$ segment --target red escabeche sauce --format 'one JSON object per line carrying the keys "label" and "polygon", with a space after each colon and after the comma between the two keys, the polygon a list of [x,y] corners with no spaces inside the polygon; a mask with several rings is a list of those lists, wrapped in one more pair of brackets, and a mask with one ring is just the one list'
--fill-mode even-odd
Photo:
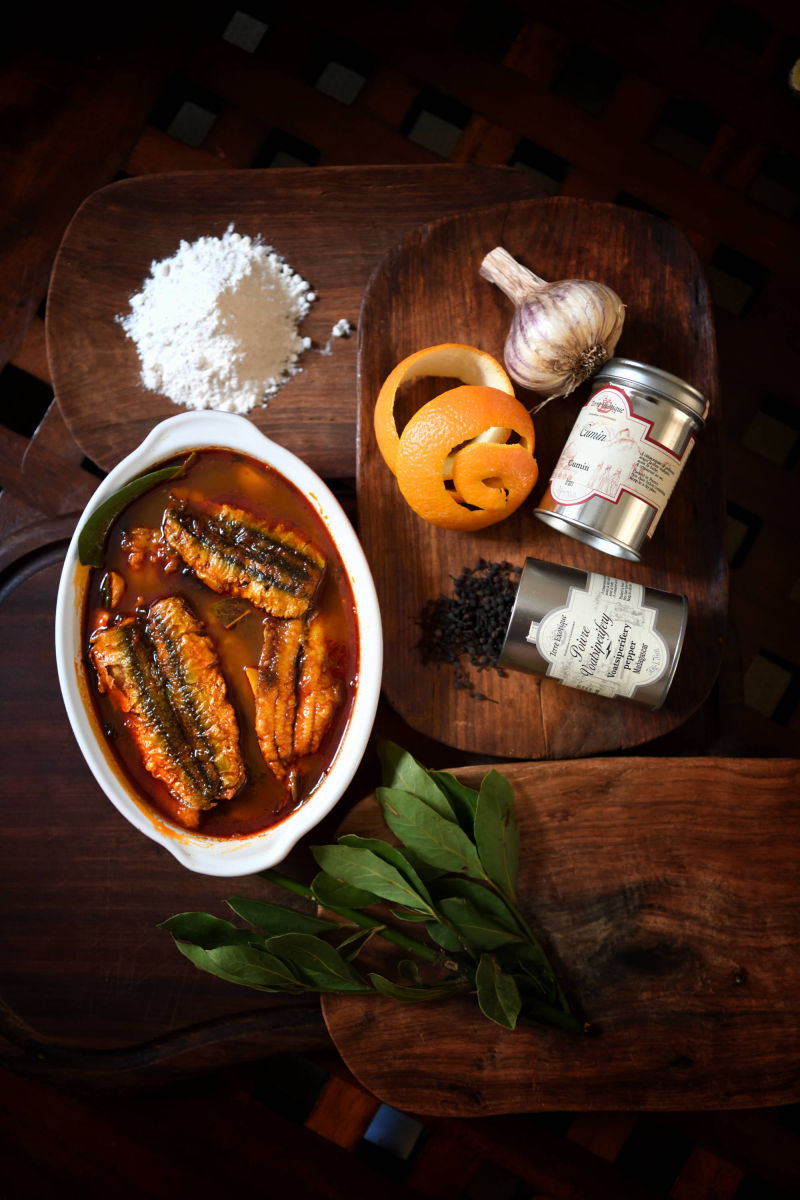
{"label": "red escabeche sauce", "polygon": [[[348,575],[328,530],[311,503],[282,474],[246,455],[225,449],[205,448],[195,451],[187,471],[179,477],[156,485],[126,506],[113,522],[105,541],[103,566],[91,569],[84,610],[84,646],[87,651],[93,634],[105,625],[143,610],[163,596],[179,594],[189,603],[216,647],[230,700],[237,716],[247,780],[236,795],[201,813],[197,832],[213,837],[232,838],[248,835],[277,824],[303,803],[323,779],[334,758],[350,718],[358,678],[359,648],[355,605]],[[149,562],[133,570],[121,543],[125,533],[139,526],[159,530],[164,509],[173,497],[224,503],[245,510],[272,526],[279,524],[296,529],[317,546],[327,560],[327,569],[314,603],[336,648],[330,667],[342,684],[343,698],[317,753],[303,759],[295,797],[265,764],[255,733],[255,700],[245,669],[258,667],[262,644],[264,612],[245,602],[246,614],[229,629],[221,622],[231,616],[220,609],[226,598],[211,590],[183,565],[168,574],[160,564]],[[95,708],[115,757],[136,790],[159,814],[182,824],[186,813],[162,783],[146,771],[120,714],[98,689],[95,669],[86,661]],[[102,583],[110,570],[122,577],[126,586],[120,602],[112,610],[105,604]],[[187,461],[190,451],[151,469]]]}

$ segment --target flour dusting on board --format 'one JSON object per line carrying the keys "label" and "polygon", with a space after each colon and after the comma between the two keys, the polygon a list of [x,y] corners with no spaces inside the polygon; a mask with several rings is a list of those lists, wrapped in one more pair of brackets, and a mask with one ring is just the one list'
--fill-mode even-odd
{"label": "flour dusting on board", "polygon": [[[312,344],[298,329],[317,297],[308,284],[278,253],[259,238],[236,233],[231,225],[222,237],[203,236],[192,243],[182,241],[173,257],[153,263],[141,291],[130,298],[130,313],[115,318],[138,349],[143,385],[188,408],[244,413],[265,402],[301,369],[297,361]],[[334,336],[344,336],[342,321],[336,324]]]}

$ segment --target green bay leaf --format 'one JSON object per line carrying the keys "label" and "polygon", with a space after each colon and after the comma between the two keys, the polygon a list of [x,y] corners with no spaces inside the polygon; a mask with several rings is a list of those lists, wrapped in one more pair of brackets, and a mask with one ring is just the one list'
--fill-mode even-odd
{"label": "green bay leaf", "polygon": [[519,936],[495,920],[490,914],[477,908],[466,898],[454,896],[441,899],[437,906],[439,910],[458,932],[471,948],[477,951],[492,950],[503,945],[521,940]]}
{"label": "green bay leaf", "polygon": [[353,886],[367,890],[383,899],[408,907],[414,911],[431,912],[430,904],[399,870],[370,850],[356,846],[341,845],[312,847],[312,852],[319,866],[327,873]]}
{"label": "green bay leaf", "polygon": [[260,931],[269,935],[291,932],[319,933],[327,931],[335,931],[341,928],[338,924],[285,906],[239,896],[229,897],[227,903],[236,914]]}
{"label": "green bay leaf", "polygon": [[378,902],[379,898],[375,894],[342,881],[323,871],[319,871],[313,878],[310,887],[313,896],[317,903],[330,910],[341,909],[350,909],[359,910],[370,907]]}
{"label": "green bay leaf", "polygon": [[281,960],[252,946],[240,945],[225,945],[210,949],[178,941],[176,945],[183,955],[197,967],[228,982],[267,992],[287,992],[298,994],[305,990],[303,983],[299,981]]}
{"label": "green bay leaf", "polygon": [[105,539],[112,522],[127,504],[157,484],[183,475],[189,468],[196,456],[192,453],[183,463],[159,469],[133,479],[99,504],[88,517],[78,537],[77,548],[80,563],[87,566],[99,567],[102,563],[102,556]]}
{"label": "green bay leaf", "polygon": [[431,921],[425,926],[430,939],[443,949],[452,954],[464,954],[464,946],[454,930],[438,921]]}
{"label": "green bay leaf", "polygon": [[519,1017],[561,1028],[572,1033],[581,1033],[585,1031],[585,1023],[571,1012],[559,1006],[543,1001],[535,995],[528,995],[526,989],[526,982],[524,978],[517,980],[522,1000],[522,1007]]}
{"label": "green bay leaf", "polygon": [[263,946],[263,939],[250,930],[243,930],[226,921],[209,914],[200,912],[185,912],[172,916],[158,926],[167,930],[176,939],[187,942],[204,949],[209,950],[228,945],[248,945],[259,944]]}
{"label": "green bay leaf", "polygon": [[425,863],[439,869],[476,878],[485,878],[475,845],[455,822],[445,819],[427,805],[422,804],[407,792],[399,789],[382,787],[377,790],[377,796],[386,822],[401,842]]}
{"label": "green bay leaf", "polygon": [[333,945],[314,935],[299,933],[288,933],[269,938],[266,944],[268,951],[286,964],[294,975],[309,987],[324,992],[363,992],[369,989],[359,974]]}
{"label": "green bay leaf", "polygon": [[384,786],[405,790],[418,798],[433,809],[443,818],[455,822],[456,816],[448,797],[431,776],[430,772],[418,762],[411,754],[392,742],[381,740],[378,745],[379,756],[383,767],[383,780]]}
{"label": "green bay leaf", "polygon": [[353,846],[371,851],[398,870],[408,881],[417,893],[430,903],[430,894],[414,866],[404,852],[399,848],[379,839],[366,838],[353,834],[346,834],[339,837],[338,841],[340,845]]}
{"label": "green bay leaf", "polygon": [[374,937],[377,932],[385,927],[377,923],[372,928],[359,928],[337,943],[337,949],[348,962],[352,962],[358,955],[366,943]]}
{"label": "green bay leaf", "polygon": [[515,895],[519,856],[520,833],[514,809],[513,790],[507,779],[496,770],[492,770],[485,777],[481,784],[474,817],[474,836],[480,859],[487,876],[506,894],[513,899]]}
{"label": "green bay leaf", "polygon": [[486,1017],[504,1028],[514,1029],[521,1009],[521,1001],[516,982],[512,976],[502,971],[495,957],[485,952],[481,957],[475,975],[478,1003],[481,1010]]}
{"label": "green bay leaf", "polygon": [[523,944],[504,947],[498,951],[498,957],[504,969],[517,974],[524,974],[542,998],[548,1002],[566,1008],[566,1001],[554,970],[544,949],[539,942],[527,939]]}
{"label": "green bay leaf", "polygon": [[449,876],[433,883],[433,891],[436,902],[448,896],[455,896],[464,898],[475,908],[492,919],[494,923],[515,934],[520,934],[520,928],[509,906],[499,894],[483,883],[469,878]]}
{"label": "green bay leaf", "polygon": [[444,771],[430,770],[430,776],[448,797],[455,812],[458,822],[467,833],[472,833],[478,797],[478,791],[462,783],[449,772]]}
{"label": "green bay leaf", "polygon": [[420,984],[422,981],[418,965],[413,960],[407,959],[400,959],[397,964],[397,972],[400,978],[412,984]]}

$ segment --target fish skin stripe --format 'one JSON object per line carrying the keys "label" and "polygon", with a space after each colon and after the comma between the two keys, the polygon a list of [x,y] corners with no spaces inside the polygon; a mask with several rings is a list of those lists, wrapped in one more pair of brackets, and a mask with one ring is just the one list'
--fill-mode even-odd
{"label": "fish skin stripe", "polygon": [[190,680],[185,659],[181,652],[181,647],[174,637],[168,621],[154,604],[148,612],[147,629],[163,672],[172,704],[192,751],[193,758],[205,778],[207,791],[214,796],[219,794],[221,782],[216,764],[214,748],[207,736],[201,714],[196,703],[197,691]]}
{"label": "fish skin stripe", "polygon": [[152,750],[156,750],[167,759],[174,772],[180,776],[181,794],[178,798],[191,807],[202,807],[206,800],[203,777],[198,774],[196,761],[186,754],[187,747],[173,710],[166,698],[161,679],[154,670],[152,651],[141,621],[135,621],[118,628],[118,635],[114,640],[123,659],[127,677],[133,692],[132,701],[135,706],[134,714],[151,746],[141,747],[150,759]]}
{"label": "fish skin stripe", "polygon": [[[218,590],[224,589],[245,596],[261,607],[267,608],[268,594],[260,600],[247,593],[248,586],[289,596],[300,602],[310,602],[321,578],[324,568],[318,567],[304,556],[301,563],[296,561],[296,551],[272,540],[255,555],[249,545],[246,554],[238,538],[227,540],[213,519],[207,520],[184,507],[172,506],[166,510],[163,526],[165,539],[193,570]],[[241,528],[237,526],[237,535],[241,536]]]}

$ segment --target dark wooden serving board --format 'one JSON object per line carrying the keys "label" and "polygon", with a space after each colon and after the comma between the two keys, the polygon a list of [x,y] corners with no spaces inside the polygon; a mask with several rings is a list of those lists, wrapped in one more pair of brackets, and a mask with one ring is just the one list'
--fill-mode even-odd
{"label": "dark wooden serving board", "polygon": [[[722,424],[718,393],[715,339],[706,285],[697,256],[681,233],[665,221],[611,205],[553,198],[515,201],[448,217],[413,231],[387,255],[366,288],[359,324],[359,422],[358,493],[361,537],[374,574],[382,608],[387,655],[383,684],[388,700],[411,726],[459,749],[506,758],[557,758],[603,753],[639,744],[674,729],[706,699],[718,672],[727,599],[727,579],[723,548]],[[586,384],[567,400],[553,402],[534,417],[540,478],[530,500],[512,517],[475,535],[439,529],[421,520],[406,504],[378,450],[372,430],[373,407],[382,382],[397,363],[415,350],[445,341],[476,345],[500,359],[513,310],[499,290],[478,277],[482,256],[499,243],[545,279],[592,278],[614,287],[628,307],[618,353],[671,371],[700,389],[710,403],[710,417],[641,564],[626,563],[547,528],[532,514],[588,390]],[[689,597],[689,621],[682,659],[667,704],[655,713],[631,701],[609,701],[526,675],[472,674],[478,690],[490,699],[476,701],[467,689],[455,690],[450,667],[424,664],[417,648],[419,615],[425,601],[451,591],[451,578],[480,558],[522,564],[526,555],[618,577]],[[517,388],[519,397],[530,406],[541,399]]]}
{"label": "dark wooden serving board", "polygon": [[[800,929],[796,887],[800,862],[800,784],[795,760],[628,759],[506,765],[502,769],[514,786],[523,847],[518,890],[521,906],[560,964],[561,977],[595,1036],[574,1035],[531,1025],[508,1032],[484,1019],[471,998],[405,1005],[376,997],[324,998],[323,1009],[328,1029],[348,1068],[381,1100],[404,1111],[441,1116],[472,1116],[543,1110],[655,1110],[753,1107],[795,1102],[800,1098],[800,970],[796,953]],[[370,798],[351,811],[340,832],[387,836],[377,804]],[[474,767],[456,774],[475,787],[485,768]]]}
{"label": "dark wooden serving board", "polygon": [[[421,221],[503,199],[537,194],[534,182],[511,168],[439,165],[195,172],[130,178],[98,190],[80,206],[65,234],[53,270],[47,305],[47,348],[56,397],[73,437],[88,458],[107,471],[134,448],[157,422],[184,410],[163,396],[149,391],[141,384],[136,349],[115,321],[147,278],[151,262],[173,256],[182,240],[222,235],[229,225],[274,247],[314,289],[318,298],[301,328],[317,349],[329,340],[333,325],[342,317],[357,325],[363,289],[382,254]],[[301,359],[302,370],[265,406],[249,414],[259,429],[300,456],[327,479],[355,476],[356,337],[334,341],[330,356],[309,351]]]}

